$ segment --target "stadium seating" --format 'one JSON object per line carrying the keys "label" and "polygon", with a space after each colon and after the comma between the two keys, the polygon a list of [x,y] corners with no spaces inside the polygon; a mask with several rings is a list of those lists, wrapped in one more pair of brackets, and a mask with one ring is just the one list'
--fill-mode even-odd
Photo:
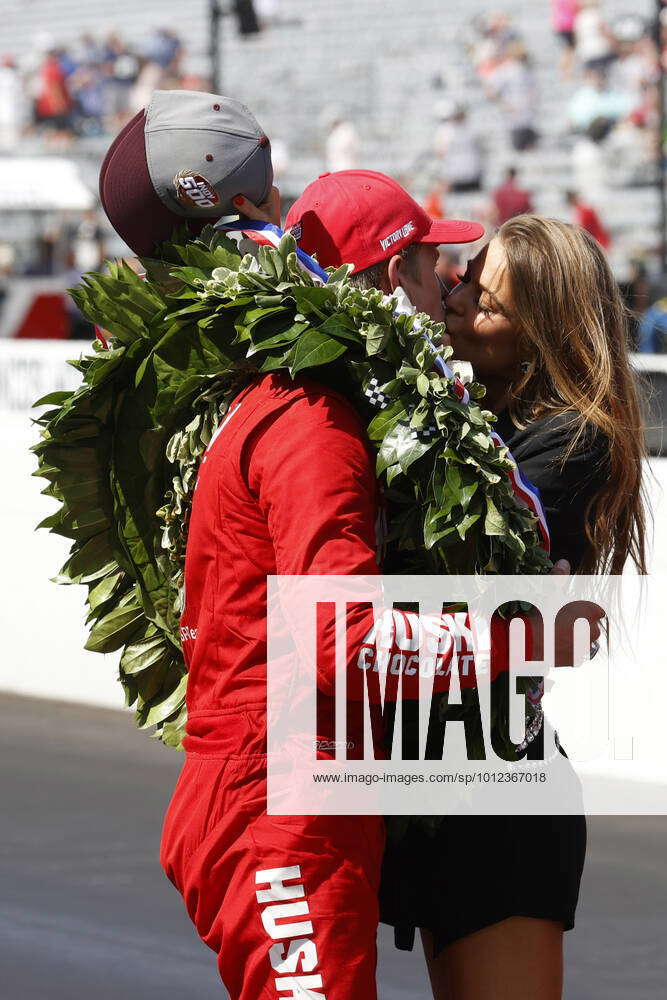
{"label": "stadium seating", "polygon": [[[298,194],[305,184],[324,169],[322,153],[327,123],[338,110],[354,121],[361,136],[364,164],[397,175],[421,195],[428,181],[422,168],[435,126],[435,106],[445,98],[467,104],[488,149],[487,185],[493,187],[510,161],[520,166],[522,182],[535,192],[537,211],[568,217],[561,192],[570,185],[570,147],[565,110],[572,86],[563,86],[558,75],[559,43],[552,33],[549,0],[485,0],[461,5],[434,0],[316,0],[276,0],[276,22],[258,35],[239,37],[233,16],[222,18],[221,51],[222,90],[247,102],[272,137],[281,139],[289,148],[289,166],[281,181],[285,193]],[[208,0],[168,0],[138,4],[133,0],[116,0],[112,5],[95,0],[59,0],[57,7],[49,0],[33,0],[18,6],[4,26],[3,49],[20,56],[44,43],[44,30],[57,42],[69,43],[87,29],[97,34],[114,27],[133,42],[158,25],[177,30],[186,47],[186,69],[206,74],[208,66]],[[511,155],[501,113],[484,95],[470,65],[465,46],[473,16],[501,9],[511,15],[533,57],[541,95],[540,146],[529,153]],[[614,237],[614,259],[620,272],[627,257],[657,245],[657,201],[652,188],[623,188],[604,207],[604,218]],[[605,0],[603,6],[608,19],[629,11],[650,16],[654,6],[650,0]],[[85,142],[81,150],[92,182],[105,139]],[[474,211],[480,197],[450,197],[446,206],[451,214]]]}

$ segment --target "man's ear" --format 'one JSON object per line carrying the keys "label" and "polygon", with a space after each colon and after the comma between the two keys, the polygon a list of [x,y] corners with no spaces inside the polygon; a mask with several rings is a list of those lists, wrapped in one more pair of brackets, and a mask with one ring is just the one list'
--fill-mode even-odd
{"label": "man's ear", "polygon": [[396,254],[389,261],[387,272],[387,276],[389,285],[389,293],[393,292],[397,287],[403,285],[404,271],[404,260],[400,255]]}

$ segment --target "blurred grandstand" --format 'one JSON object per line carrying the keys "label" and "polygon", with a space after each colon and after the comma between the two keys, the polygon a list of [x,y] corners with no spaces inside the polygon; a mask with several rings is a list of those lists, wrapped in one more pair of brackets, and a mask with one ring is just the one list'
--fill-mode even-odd
{"label": "blurred grandstand", "polygon": [[[220,0],[219,77],[222,91],[249,104],[273,140],[278,182],[287,205],[321,170],[357,164],[386,171],[401,179],[432,210],[497,222],[495,192],[513,166],[536,212],[581,221],[565,193],[574,189],[600,222],[616,273],[641,311],[664,295],[659,252],[657,51],[653,39],[654,0],[601,0],[598,27],[589,23],[570,54],[552,14],[558,0],[484,0],[456,6],[436,0],[317,0]],[[19,5],[2,0],[4,54],[0,68],[0,169],[19,179],[1,199],[0,281],[4,286],[6,307],[0,317],[0,336],[87,333],[74,314],[63,313],[58,322],[44,325],[45,308],[31,319],[10,299],[18,276],[24,284],[61,275],[70,282],[124,248],[94,212],[98,166],[111,137],[157,87],[212,88],[216,73],[211,63],[210,0],[194,0],[185,7],[174,0],[116,0],[112,5],[93,0],[26,0]],[[646,351],[667,347],[659,313],[646,336]],[[69,163],[69,183],[55,181],[55,159]]]}

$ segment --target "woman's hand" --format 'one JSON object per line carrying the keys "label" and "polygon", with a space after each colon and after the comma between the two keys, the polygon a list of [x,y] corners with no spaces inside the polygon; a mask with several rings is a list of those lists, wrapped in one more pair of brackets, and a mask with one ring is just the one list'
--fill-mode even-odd
{"label": "woman's hand", "polygon": [[[590,659],[597,653],[602,632],[601,621],[605,616],[604,610],[591,602],[583,601],[576,601],[569,604],[570,615],[588,620],[591,644],[590,653]],[[556,629],[555,640],[554,663],[555,667],[568,666],[580,666],[582,663],[573,664],[573,643],[572,624],[563,622],[560,628]],[[560,559],[550,571],[550,575],[563,575],[568,576],[572,573],[568,560]],[[537,628],[541,630],[541,616],[534,614],[532,619],[537,623]],[[531,622],[531,612],[527,616],[527,621]]]}
{"label": "woman's hand", "polygon": [[265,221],[280,227],[281,223],[281,213],[280,194],[279,190],[276,186],[272,186],[269,197],[266,202],[260,205],[256,205],[248,199],[242,195],[237,195],[233,200],[234,207],[242,218],[253,220]]}

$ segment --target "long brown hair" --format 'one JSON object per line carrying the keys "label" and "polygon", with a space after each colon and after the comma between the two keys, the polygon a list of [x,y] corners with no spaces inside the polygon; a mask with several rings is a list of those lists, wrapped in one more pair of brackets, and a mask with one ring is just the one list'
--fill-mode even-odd
{"label": "long brown hair", "polygon": [[559,413],[572,413],[572,435],[566,459],[592,430],[604,434],[609,448],[609,477],[587,507],[585,529],[591,547],[579,571],[620,573],[630,557],[640,573],[646,573],[646,518],[641,463],[646,454],[644,426],[635,379],[629,361],[629,316],[604,253],[595,239],[579,227],[554,220],[525,215],[514,218],[503,225],[498,235],[505,251],[514,304],[514,317],[519,325],[519,357],[524,362],[510,389],[509,411],[518,427],[538,418]]}

